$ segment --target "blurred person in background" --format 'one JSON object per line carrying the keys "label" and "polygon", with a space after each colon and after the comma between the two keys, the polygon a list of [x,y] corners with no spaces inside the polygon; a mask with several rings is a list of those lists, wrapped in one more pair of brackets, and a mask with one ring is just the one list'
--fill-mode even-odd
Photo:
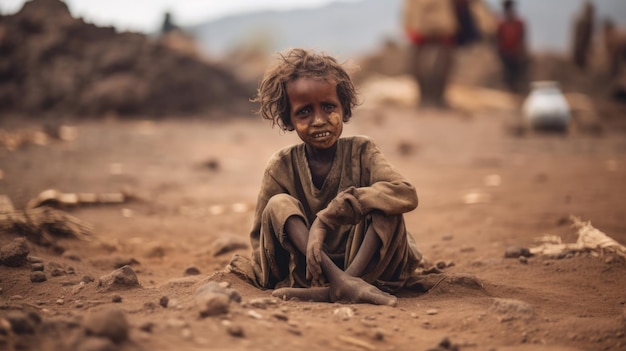
{"label": "blurred person in background", "polygon": [[526,40],[526,26],[524,21],[517,15],[515,2],[512,0],[506,0],[502,2],[503,10],[503,16],[498,25],[496,33],[496,45],[498,53],[502,66],[504,82],[509,90],[515,93],[524,93],[526,84],[526,79],[528,64],[528,56]]}
{"label": "blurred person in background", "polygon": [[495,24],[494,17],[482,0],[405,0],[404,7],[404,29],[411,44],[409,69],[411,74],[415,77],[420,93],[420,107],[449,108],[445,95],[446,90],[454,65],[454,54],[456,49],[476,42],[485,36],[495,31]]}
{"label": "blurred person in background", "polygon": [[582,12],[575,21],[573,31],[573,63],[579,68],[583,70],[587,67],[588,60],[591,48],[591,43],[593,35],[594,21],[594,16],[595,10],[594,5],[589,1],[585,1]]}

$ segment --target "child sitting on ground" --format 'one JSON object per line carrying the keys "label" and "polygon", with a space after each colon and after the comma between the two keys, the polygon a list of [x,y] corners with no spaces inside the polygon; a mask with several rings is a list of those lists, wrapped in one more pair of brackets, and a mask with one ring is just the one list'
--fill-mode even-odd
{"label": "child sitting on ground", "polygon": [[418,200],[414,187],[389,164],[373,140],[365,136],[341,137],[344,122],[348,122],[357,103],[355,88],[347,72],[333,57],[301,49],[293,49],[279,56],[278,64],[265,73],[254,102],[260,103],[259,115],[286,131],[295,131],[303,143],[282,149],[273,155],[267,165],[262,182],[250,237],[253,252],[251,260],[235,255],[229,266],[230,270],[246,278],[257,287],[275,289],[273,296],[299,300],[395,305],[397,299],[392,294],[408,283],[423,257],[406,229],[403,214],[417,208]]}

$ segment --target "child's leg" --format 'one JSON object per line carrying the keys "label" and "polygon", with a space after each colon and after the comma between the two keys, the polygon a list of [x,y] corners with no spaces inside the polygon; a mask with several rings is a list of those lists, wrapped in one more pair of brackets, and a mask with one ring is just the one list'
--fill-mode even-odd
{"label": "child's leg", "polygon": [[[285,288],[276,290],[272,295],[288,299],[295,298],[307,301],[318,301],[327,302],[342,301],[352,303],[368,303],[380,305],[395,305],[397,299],[392,295],[385,293],[358,277],[362,274],[367,264],[377,252],[381,244],[373,228],[369,227],[364,240],[348,270],[344,272],[323,252],[321,264],[324,273],[330,284],[330,287],[305,289],[297,288]],[[302,219],[296,216],[292,216],[287,221],[285,227],[287,235],[298,250],[305,254],[308,238],[308,230]]]}

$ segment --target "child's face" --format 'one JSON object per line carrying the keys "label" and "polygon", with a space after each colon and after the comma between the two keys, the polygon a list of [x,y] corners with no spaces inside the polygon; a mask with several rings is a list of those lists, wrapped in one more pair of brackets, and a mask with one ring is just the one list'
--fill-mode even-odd
{"label": "child's face", "polygon": [[343,109],[340,101],[337,95],[337,88],[335,83],[326,81],[321,79],[302,77],[288,83],[286,89],[290,104],[290,118],[291,124],[303,142],[311,147],[318,149],[327,149],[333,146],[337,141],[341,135],[343,128]]}

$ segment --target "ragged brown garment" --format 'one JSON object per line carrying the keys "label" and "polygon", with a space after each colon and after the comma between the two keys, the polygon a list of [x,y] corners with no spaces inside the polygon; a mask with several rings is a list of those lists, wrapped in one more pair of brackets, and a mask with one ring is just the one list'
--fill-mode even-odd
{"label": "ragged brown garment", "polygon": [[287,219],[292,215],[301,216],[309,228],[317,216],[324,223],[339,227],[334,235],[330,232],[325,241],[325,251],[340,268],[348,267],[354,258],[369,226],[373,226],[383,245],[363,279],[383,290],[393,292],[403,287],[422,259],[422,255],[417,248],[412,237],[406,230],[402,214],[415,209],[418,203],[416,191],[386,160],[380,150],[370,138],[362,136],[339,138],[336,153],[330,172],[320,190],[313,183],[305,153],[305,144],[300,144],[280,150],[268,162],[262,182],[250,236],[253,253],[251,259],[235,255],[228,267],[231,271],[245,278],[259,288],[300,287],[310,287],[310,282],[305,279],[305,257],[289,241],[284,230]]}

